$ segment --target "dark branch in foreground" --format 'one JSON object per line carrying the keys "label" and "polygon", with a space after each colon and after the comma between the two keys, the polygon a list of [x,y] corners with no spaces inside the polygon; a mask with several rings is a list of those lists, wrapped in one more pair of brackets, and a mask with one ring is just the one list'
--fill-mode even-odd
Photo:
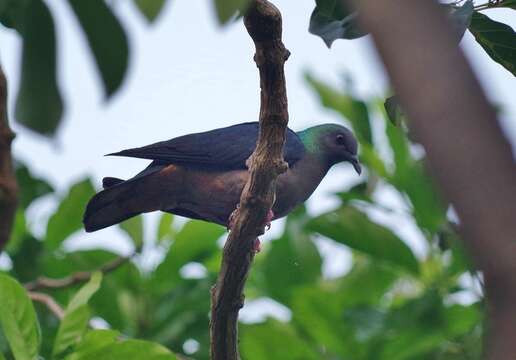
{"label": "dark branch in foreground", "polygon": [[13,165],[11,153],[11,144],[14,138],[14,134],[9,127],[7,109],[7,81],[3,70],[0,65],[0,253],[9,240],[17,206],[17,191],[18,191],[16,179],[13,170]]}
{"label": "dark branch in foreground", "polygon": [[276,178],[287,169],[282,153],[288,121],[288,113],[285,80],[283,66],[289,55],[281,40],[282,26],[281,14],[277,8],[266,0],[257,0],[252,2],[244,21],[246,27],[256,46],[256,52],[254,59],[259,69],[261,90],[260,131],[256,149],[248,160],[250,176],[241,196],[240,203],[232,229],[224,247],[221,268],[216,284],[212,290],[212,302],[210,327],[211,343],[211,356],[213,360],[239,360],[237,328],[238,313],[244,302],[243,289],[254,254],[252,250],[254,240],[264,232],[264,219],[274,203]]}
{"label": "dark branch in foreground", "polygon": [[454,206],[461,221],[461,233],[466,245],[484,276],[489,314],[489,329],[486,359],[507,359],[516,355],[516,284],[513,277],[516,271],[516,166],[511,147],[498,123],[494,109],[489,104],[477,80],[454,38],[452,29],[437,2],[424,0],[360,0],[363,24],[371,33],[403,106],[410,120],[409,124],[417,139],[425,147],[430,168],[444,194]]}
{"label": "dark branch in foreground", "polygon": [[118,257],[102,266],[94,271],[82,272],[78,272],[64,278],[56,279],[45,277],[39,277],[35,280],[24,285],[25,289],[32,291],[42,289],[56,289],[69,287],[78,284],[89,281],[94,272],[99,271],[106,274],[117,269],[131,259],[132,255],[128,257]]}

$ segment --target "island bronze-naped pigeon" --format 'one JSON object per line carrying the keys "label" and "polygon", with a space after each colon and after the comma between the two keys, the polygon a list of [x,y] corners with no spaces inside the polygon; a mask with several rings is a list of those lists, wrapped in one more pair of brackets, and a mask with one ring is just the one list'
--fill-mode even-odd
{"label": "island bronze-naped pigeon", "polygon": [[[230,216],[239,203],[241,193],[249,175],[245,162],[254,151],[260,126],[257,122],[250,122],[204,132],[187,135],[142,147],[125,150],[108,155],[140,158],[153,160],[149,166],[131,179],[125,180],[109,177],[103,179],[103,190],[95,195],[88,203],[83,221],[86,231],[90,232],[102,229],[143,213],[159,210],[190,218],[203,220],[227,226]],[[332,165],[341,162],[350,162],[359,175],[361,170],[357,157],[357,143],[351,131],[342,126],[334,124],[323,124],[298,132],[288,129],[283,154],[290,168],[277,178],[276,199],[272,211],[271,220],[283,217],[310,197]]]}

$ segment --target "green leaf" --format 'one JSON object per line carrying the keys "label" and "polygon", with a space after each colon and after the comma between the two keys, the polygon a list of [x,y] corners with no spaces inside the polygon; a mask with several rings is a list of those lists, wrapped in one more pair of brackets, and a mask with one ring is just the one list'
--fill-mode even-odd
{"label": "green leaf", "polygon": [[270,249],[267,252],[266,257],[262,264],[265,281],[269,296],[276,299],[285,304],[289,304],[294,288],[316,282],[321,276],[322,259],[310,236],[302,229],[307,220],[307,216],[302,209],[290,214],[287,220],[284,233],[279,239],[272,241]]}
{"label": "green leaf", "polygon": [[308,223],[307,228],[320,234],[359,251],[369,255],[375,259],[384,261],[396,266],[403,268],[413,273],[418,274],[418,262],[409,247],[390,230],[371,221],[367,216],[351,206],[345,206],[334,212],[327,213],[317,217]]}
{"label": "green leaf", "polygon": [[27,208],[33,201],[39,197],[43,196],[54,191],[51,185],[50,185],[45,181],[32,175],[28,168],[24,165],[17,161],[16,168],[16,177],[20,190],[19,197],[19,201],[22,208]]}
{"label": "green leaf", "polygon": [[143,223],[142,216],[137,216],[124,221],[124,222],[120,223],[120,227],[123,231],[127,233],[134,245],[138,252],[142,248],[144,241],[144,236]]}
{"label": "green leaf", "polygon": [[311,74],[306,74],[305,77],[306,80],[312,88],[318,95],[324,107],[331,109],[339,113],[350,121],[354,132],[361,144],[372,144],[372,135],[367,105],[362,101],[355,98],[349,95],[339,91],[324,83],[316,79]]}
{"label": "green leaf", "polygon": [[37,358],[41,341],[41,337],[38,323],[33,305],[27,294],[25,289],[14,279],[6,275],[0,274],[0,324],[10,346],[12,352],[16,360],[32,360]]}
{"label": "green leaf", "polygon": [[446,328],[446,332],[449,337],[455,337],[468,333],[475,326],[481,323],[483,315],[480,306],[477,304],[466,306],[454,304],[444,310],[444,316],[447,324]]}
{"label": "green leaf", "polygon": [[174,360],[176,359],[175,355],[166,348],[156,343],[139,340],[126,340],[128,341],[115,342],[102,347],[95,351],[90,351],[78,355],[73,353],[69,360],[116,360],[120,359],[131,360],[137,360],[141,359],[152,360]]}
{"label": "green leaf", "polygon": [[357,19],[357,11],[352,12],[344,6],[344,2],[339,0],[316,0],[316,6],[310,17],[309,32],[322,38],[329,49],[333,42],[338,39],[355,39],[366,35],[368,33],[359,29]]}
{"label": "green leaf", "polygon": [[77,360],[85,357],[103,348],[116,342],[117,338],[119,338],[121,334],[117,331],[111,330],[94,330],[92,331],[88,331],[84,336],[81,342],[77,346],[74,353],[66,357],[66,360]]}
{"label": "green leaf", "polygon": [[[324,348],[327,354],[332,354],[333,356],[328,356],[329,359],[336,358],[350,359],[357,358],[361,358],[357,352],[357,347],[353,340],[351,330],[347,328],[342,320],[342,308],[338,299],[334,293],[323,288],[313,287],[307,287],[296,291],[292,305],[293,321],[300,330],[300,333],[307,335],[308,340],[317,344],[319,348]],[[337,354],[341,356],[334,356]]]}
{"label": "green leaf", "polygon": [[68,352],[69,352],[72,347],[79,342],[83,335],[86,331],[91,314],[87,305],[83,305],[72,311],[66,313],[65,317],[60,324],[54,344],[52,352],[52,358],[55,359],[60,358]]}
{"label": "green leaf", "polygon": [[70,188],[69,192],[62,200],[56,212],[50,218],[47,227],[45,245],[47,249],[52,250],[57,249],[66,238],[78,230],[82,228],[82,218],[86,204],[95,193],[94,187],[89,179],[84,180],[75,184]]}
{"label": "green leaf", "polygon": [[458,42],[461,40],[464,34],[470,23],[471,19],[474,9],[474,5],[472,0],[468,0],[460,6],[456,6],[447,4],[443,5],[448,7],[448,16],[450,20]]}
{"label": "green leaf", "polygon": [[386,99],[384,103],[384,107],[387,115],[392,124],[396,126],[400,126],[405,120],[405,115],[399,103],[397,96],[394,95]]}
{"label": "green leaf", "polygon": [[116,16],[106,4],[104,0],[68,0],[84,31],[90,48],[94,55],[97,66],[102,78],[106,97],[110,97],[119,89],[126,74],[128,65],[129,47],[126,34],[122,26]]}
{"label": "green leaf", "polygon": [[516,10],[516,0],[505,0],[498,4],[499,7],[506,7],[511,8]]}
{"label": "green leaf", "polygon": [[516,34],[510,26],[493,20],[483,14],[478,12],[474,12],[469,27],[469,29],[474,36],[476,40],[493,60],[497,62],[508,70],[516,77]]}
{"label": "green leaf", "polygon": [[133,0],[139,10],[144,16],[147,20],[147,21],[151,23],[155,21],[157,17],[160,13],[165,3],[165,0]]}
{"label": "green leaf", "polygon": [[177,235],[168,252],[163,262],[159,265],[154,274],[155,276],[154,283],[157,288],[161,288],[164,286],[170,286],[171,283],[180,279],[179,271],[183,265],[193,261],[201,261],[211,255],[218,250],[217,241],[226,230],[221,226],[209,223],[197,221],[188,221]]}
{"label": "green leaf", "polygon": [[82,287],[72,299],[65,310],[65,315],[60,324],[54,344],[52,354],[54,358],[58,357],[74,345],[78,343],[87,329],[88,322],[90,317],[90,312],[87,304],[91,297],[97,292],[100,287],[102,276],[101,272],[95,272],[87,284]]}
{"label": "green leaf", "polygon": [[249,4],[250,0],[213,0],[215,8],[218,21],[221,25],[225,24],[235,16],[238,14],[243,14],[247,8]]}
{"label": "green leaf", "polygon": [[15,26],[23,38],[21,79],[15,106],[15,117],[17,121],[32,130],[45,135],[53,135],[60,122],[63,110],[63,104],[56,80],[56,44],[54,24],[51,14],[44,2],[40,0],[32,0],[27,2],[21,18],[21,23]]}
{"label": "green leaf", "polygon": [[412,211],[418,226],[433,234],[439,230],[446,219],[446,209],[443,202],[431,177],[426,170],[422,161],[418,161],[414,160],[410,152],[410,145],[403,127],[396,127],[391,122],[386,120],[386,134],[394,156],[395,168],[394,176],[390,176],[389,181],[400,191],[406,194],[412,206]]}
{"label": "green leaf", "polygon": [[98,272],[93,273],[90,279],[78,292],[72,299],[68,305],[66,310],[65,315],[70,311],[73,311],[77,309],[81,306],[86,305],[90,299],[99,289],[101,284],[102,278],[102,273],[97,271]]}
{"label": "green leaf", "polygon": [[264,323],[256,324],[241,324],[238,331],[241,333],[240,346],[242,354],[242,358],[247,360],[278,359],[300,359],[304,360],[317,359],[321,359],[321,355],[312,348],[309,343],[304,340],[291,325],[283,323],[270,319]]}

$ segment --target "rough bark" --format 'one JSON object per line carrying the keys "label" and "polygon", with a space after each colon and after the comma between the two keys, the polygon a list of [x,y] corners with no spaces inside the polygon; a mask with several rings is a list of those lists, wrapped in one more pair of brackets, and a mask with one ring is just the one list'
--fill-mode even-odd
{"label": "rough bark", "polygon": [[244,302],[243,290],[254,255],[252,248],[256,238],[263,233],[266,215],[273,205],[275,194],[275,184],[277,176],[288,169],[283,159],[282,152],[288,120],[287,99],[283,66],[289,55],[281,40],[282,26],[281,14],[277,8],[266,0],[257,0],[252,3],[243,21],[256,47],[254,59],[259,70],[261,91],[260,130],[256,149],[248,160],[250,177],[242,193],[238,210],[229,236],[224,247],[221,268],[216,284],[212,290],[212,302],[210,327],[211,343],[211,356],[213,360],[239,360],[237,327],[238,313]]}
{"label": "rough bark", "polygon": [[489,331],[487,342],[488,359],[506,359],[516,354],[516,286],[514,279],[516,271],[516,167],[511,148],[500,127],[495,114],[463,54],[454,39],[453,32],[437,2],[425,0],[361,0],[360,5],[363,25],[370,31],[397,93],[410,121],[409,125],[417,139],[425,148],[430,169],[443,192],[453,205],[461,221],[462,236],[479,269],[483,272],[488,303]]}
{"label": "rough bark", "polygon": [[0,64],[0,253],[9,240],[15,215],[17,204],[17,184],[13,169],[13,163],[11,153],[11,145],[14,135],[9,126],[7,112],[7,80]]}

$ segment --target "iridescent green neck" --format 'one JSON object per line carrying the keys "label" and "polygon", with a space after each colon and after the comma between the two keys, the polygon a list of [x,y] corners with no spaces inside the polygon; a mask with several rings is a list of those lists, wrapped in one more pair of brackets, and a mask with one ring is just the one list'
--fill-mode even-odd
{"label": "iridescent green neck", "polygon": [[324,125],[319,126],[311,127],[297,133],[301,140],[307,152],[314,155],[320,152],[318,145],[318,141],[320,137],[320,133],[324,131]]}

